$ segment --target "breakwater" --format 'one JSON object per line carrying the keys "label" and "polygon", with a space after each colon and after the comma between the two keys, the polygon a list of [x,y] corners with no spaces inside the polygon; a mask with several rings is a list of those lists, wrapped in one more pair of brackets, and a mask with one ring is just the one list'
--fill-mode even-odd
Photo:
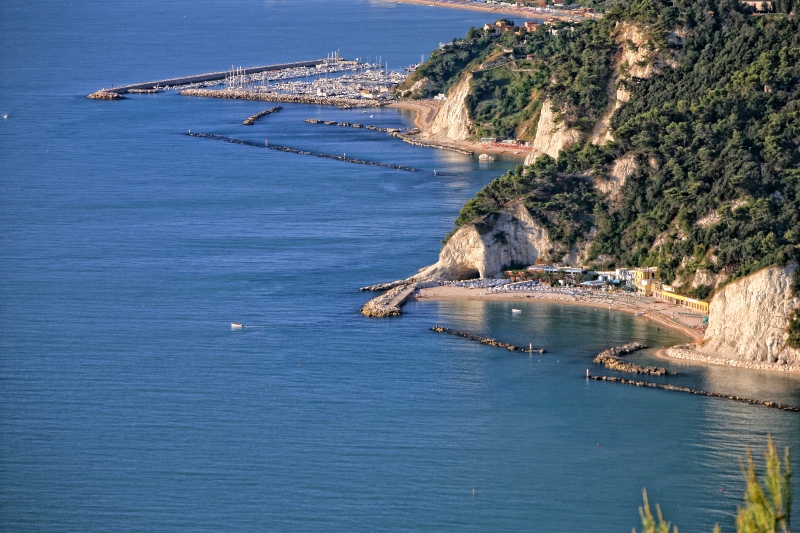
{"label": "breakwater", "polygon": [[185,89],[178,94],[195,97],[218,98],[291,103],[325,105],[337,106],[342,109],[361,108],[375,108],[389,105],[390,101],[367,100],[333,97],[253,91],[238,89],[222,89],[218,90],[202,89]]}
{"label": "breakwater", "polygon": [[688,393],[698,395],[718,398],[768,407],[787,411],[800,412],[800,407],[782,404],[777,402],[752,399],[745,398],[733,395],[729,395],[667,384],[656,383],[611,376],[597,376],[589,374],[587,369],[587,379],[591,379],[597,381],[606,381],[642,387],[656,388],[671,391]]}
{"label": "breakwater", "polygon": [[540,348],[524,347],[516,346],[508,343],[504,343],[491,338],[455,330],[441,326],[436,325],[430,329],[435,332],[444,333],[456,336],[480,343],[495,347],[507,349],[510,351],[526,352],[531,353],[535,352],[541,354],[545,353],[545,350]]}
{"label": "breakwater", "polygon": [[365,316],[373,318],[382,318],[398,316],[402,314],[401,308],[413,294],[418,285],[411,283],[403,283],[392,288],[385,293],[368,301],[361,309],[361,313]]}
{"label": "breakwater", "polygon": [[249,117],[243,121],[242,125],[254,125],[255,121],[264,116],[281,111],[284,107],[278,106],[272,108],[255,114]]}
{"label": "breakwater", "polygon": [[474,155],[473,151],[446,144],[424,141],[420,139],[395,128],[385,128],[372,125],[364,125],[359,123],[355,123],[331,121],[325,121],[318,119],[309,118],[304,120],[304,122],[315,124],[321,124],[331,126],[347,127],[375,131],[384,132],[409,144],[416,146],[450,151],[467,155]]}
{"label": "breakwater", "polygon": [[401,165],[396,165],[359,159],[331,154],[315,152],[277,145],[262,144],[250,141],[214,134],[210,134],[190,132],[186,134],[192,137],[217,140],[243,145],[283,152],[332,159],[348,163],[389,168],[409,172],[418,172],[418,169]]}
{"label": "breakwater", "polygon": [[661,367],[649,366],[645,366],[623,361],[620,357],[648,347],[645,345],[637,342],[633,342],[624,345],[607,349],[596,356],[593,362],[597,364],[603,365],[612,370],[623,372],[654,375],[661,375],[674,374]]}
{"label": "breakwater", "polygon": [[[163,88],[181,86],[223,80],[231,76],[231,71],[219,71],[215,72],[159,80],[133,84],[117,87],[113,87],[109,89],[104,88],[94,94],[105,92],[123,94],[128,92],[153,91]],[[307,67],[313,67],[327,63],[328,59],[313,60],[246,68],[237,70],[237,73],[241,75],[249,75],[272,71],[276,71],[294,68]],[[100,98],[100,97],[89,95],[90,98]]]}

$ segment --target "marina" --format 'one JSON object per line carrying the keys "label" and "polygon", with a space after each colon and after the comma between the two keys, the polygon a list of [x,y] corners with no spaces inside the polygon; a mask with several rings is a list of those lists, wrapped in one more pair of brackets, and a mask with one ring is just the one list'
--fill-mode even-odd
{"label": "marina", "polygon": [[[181,94],[229,98],[307,103],[324,103],[353,106],[356,102],[367,101],[387,103],[394,100],[392,90],[408,76],[408,69],[402,72],[389,71],[388,64],[343,59],[336,52],[327,58],[255,67],[232,67],[228,70],[159,80],[101,89],[89,95],[90,99],[122,99],[124,94],[147,94],[182,88]],[[211,89],[221,94],[210,94]],[[376,107],[375,104],[362,107]],[[286,81],[300,79],[304,81]],[[193,90],[201,92],[187,92]]]}

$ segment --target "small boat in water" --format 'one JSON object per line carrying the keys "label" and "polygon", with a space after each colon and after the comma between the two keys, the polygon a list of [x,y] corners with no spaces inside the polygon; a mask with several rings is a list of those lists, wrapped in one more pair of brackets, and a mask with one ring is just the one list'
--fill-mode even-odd
{"label": "small boat in water", "polygon": [[523,312],[519,309],[512,309],[512,313],[520,313]]}
{"label": "small boat in water", "polygon": [[243,324],[239,323],[232,322],[231,325],[231,329],[241,329],[243,328]]}

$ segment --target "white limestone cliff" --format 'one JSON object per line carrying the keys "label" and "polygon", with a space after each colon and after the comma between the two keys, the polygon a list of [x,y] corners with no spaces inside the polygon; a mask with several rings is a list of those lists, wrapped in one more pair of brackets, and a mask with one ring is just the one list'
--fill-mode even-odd
{"label": "white limestone cliff", "polygon": [[437,113],[428,132],[430,136],[442,136],[448,139],[461,141],[469,139],[473,128],[465,101],[470,92],[470,82],[472,78],[472,74],[465,74],[459,81],[450,88],[447,99]]}
{"label": "white limestone cliff", "polygon": [[577,130],[568,128],[564,120],[558,120],[560,114],[553,110],[552,101],[548,98],[543,103],[531,152],[525,159],[525,165],[531,165],[539,156],[546,154],[556,159],[559,151],[569,147],[581,138],[581,133]]}
{"label": "white limestone cliff", "polygon": [[798,264],[783,267],[776,266],[763,269],[747,277],[731,283],[718,292],[710,303],[709,325],[702,345],[698,350],[705,355],[724,360],[732,359],[748,363],[776,363],[780,365],[800,366],[800,351],[786,345],[788,319],[800,305],[800,299],[792,294],[791,288],[792,276]]}
{"label": "white limestone cliff", "polygon": [[515,261],[528,265],[535,263],[540,256],[547,258],[553,249],[553,244],[547,230],[532,217],[521,201],[517,200],[506,205],[500,212],[487,216],[482,222],[465,224],[450,238],[440,254],[439,262],[423,269],[411,279],[417,281],[427,279],[440,278],[450,280],[480,277],[500,277],[503,266]]}

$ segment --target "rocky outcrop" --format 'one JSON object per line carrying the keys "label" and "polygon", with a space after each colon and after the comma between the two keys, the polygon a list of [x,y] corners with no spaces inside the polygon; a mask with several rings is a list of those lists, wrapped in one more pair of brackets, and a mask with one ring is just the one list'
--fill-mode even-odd
{"label": "rocky outcrop", "polygon": [[580,131],[568,128],[560,113],[553,110],[552,101],[548,98],[543,102],[531,153],[525,158],[525,165],[531,165],[539,156],[546,154],[556,159],[560,150],[570,147],[581,138]]}
{"label": "rocky outcrop", "polygon": [[791,285],[793,274],[797,267],[797,263],[783,267],[771,267],[729,284],[720,290],[711,301],[709,323],[703,343],[699,350],[702,354],[722,360],[734,360],[747,363],[766,363],[800,367],[800,350],[786,346],[788,320],[800,305],[800,299],[792,294]]}
{"label": "rocky outcrop", "polygon": [[554,248],[548,232],[540,223],[533,219],[521,200],[515,200],[506,205],[500,212],[489,215],[481,221],[464,225],[450,238],[441,252],[437,263],[421,270],[413,279],[419,280],[439,278],[449,280],[495,277],[500,275],[503,266],[515,262],[528,265],[534,264],[539,257],[547,259]]}
{"label": "rocky outcrop", "polygon": [[633,363],[623,361],[621,357],[639,350],[647,348],[647,346],[637,342],[633,342],[624,345],[607,349],[596,356],[593,362],[597,364],[601,364],[614,371],[633,373],[655,375],[663,375],[672,374],[664,368],[652,366],[644,366]]}
{"label": "rocky outcrop", "polygon": [[88,98],[92,99],[107,100],[118,100],[125,99],[125,97],[118,93],[113,91],[100,90],[95,92],[88,95]]}
{"label": "rocky outcrop", "polygon": [[470,138],[473,125],[469,117],[469,112],[465,101],[470,92],[470,82],[472,78],[472,74],[465,74],[457,83],[450,88],[447,99],[437,113],[428,133],[432,136],[441,136],[453,140],[462,141]]}
{"label": "rocky outcrop", "polygon": [[607,204],[614,210],[619,209],[621,194],[621,190],[625,183],[628,177],[635,173],[638,168],[638,164],[634,154],[627,154],[615,160],[612,166],[609,173],[602,178],[593,178],[593,184],[596,189],[605,196]]}

